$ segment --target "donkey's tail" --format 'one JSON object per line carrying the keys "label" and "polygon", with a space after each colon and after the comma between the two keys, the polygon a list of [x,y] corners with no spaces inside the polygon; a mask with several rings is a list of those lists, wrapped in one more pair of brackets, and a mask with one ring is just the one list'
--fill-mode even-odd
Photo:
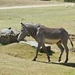
{"label": "donkey's tail", "polygon": [[70,42],[72,46],[73,49],[74,46],[72,40],[71,41],[70,36],[69,38]]}

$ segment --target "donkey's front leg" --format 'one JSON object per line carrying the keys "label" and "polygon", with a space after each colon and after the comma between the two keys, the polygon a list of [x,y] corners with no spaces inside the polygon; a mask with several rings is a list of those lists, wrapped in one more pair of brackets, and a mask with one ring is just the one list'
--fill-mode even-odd
{"label": "donkey's front leg", "polygon": [[39,50],[41,46],[41,43],[38,43],[38,46],[36,50],[36,54],[33,60],[33,61],[37,61],[36,60],[38,53]]}
{"label": "donkey's front leg", "polygon": [[42,46],[42,47],[47,56],[48,60],[49,63],[50,61],[50,59],[49,54],[47,50],[47,49],[43,43]]}

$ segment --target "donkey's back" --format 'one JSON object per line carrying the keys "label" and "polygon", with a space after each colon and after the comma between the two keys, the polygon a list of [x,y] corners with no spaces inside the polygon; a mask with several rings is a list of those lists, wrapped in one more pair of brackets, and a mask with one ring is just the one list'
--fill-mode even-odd
{"label": "donkey's back", "polygon": [[65,39],[68,40],[68,32],[63,28],[49,28],[45,27],[42,27],[38,28],[38,34],[39,38],[42,38],[43,42],[46,43],[54,44],[60,41],[65,41]]}

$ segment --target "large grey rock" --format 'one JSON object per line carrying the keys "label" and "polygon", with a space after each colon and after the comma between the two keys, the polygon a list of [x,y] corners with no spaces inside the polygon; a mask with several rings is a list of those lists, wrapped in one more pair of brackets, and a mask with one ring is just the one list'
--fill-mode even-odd
{"label": "large grey rock", "polygon": [[13,30],[10,28],[6,29],[2,29],[1,31],[1,34],[5,34],[6,35],[10,34],[14,34]]}

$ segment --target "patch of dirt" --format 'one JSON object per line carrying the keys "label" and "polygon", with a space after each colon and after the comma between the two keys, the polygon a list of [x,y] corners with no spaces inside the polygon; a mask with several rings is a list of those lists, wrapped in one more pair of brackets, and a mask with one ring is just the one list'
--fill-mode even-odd
{"label": "patch of dirt", "polygon": [[73,3],[63,3],[61,4],[56,4],[44,5],[36,5],[24,6],[18,6],[6,7],[0,7],[0,10],[3,9],[1,10],[6,9],[12,9],[25,8],[34,8],[39,7],[43,7],[56,6],[65,6],[66,7],[71,6],[71,7],[75,6],[75,4]]}

